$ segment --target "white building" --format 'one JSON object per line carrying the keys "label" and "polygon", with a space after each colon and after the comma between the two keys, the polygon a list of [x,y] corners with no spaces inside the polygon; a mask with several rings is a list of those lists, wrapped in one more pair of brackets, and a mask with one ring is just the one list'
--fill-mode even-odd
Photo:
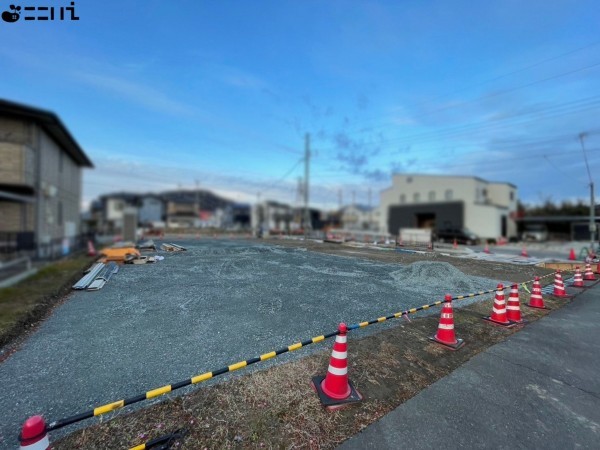
{"label": "white building", "polygon": [[341,212],[341,222],[343,230],[363,230],[378,231],[380,220],[380,209],[358,204],[344,207]]}
{"label": "white building", "polygon": [[477,177],[415,174],[393,174],[391,187],[382,191],[380,195],[380,229],[396,235],[400,228],[431,228],[437,230],[447,228],[467,228],[483,238],[517,237],[515,218],[517,207],[517,188],[513,184],[507,183],[490,182]]}

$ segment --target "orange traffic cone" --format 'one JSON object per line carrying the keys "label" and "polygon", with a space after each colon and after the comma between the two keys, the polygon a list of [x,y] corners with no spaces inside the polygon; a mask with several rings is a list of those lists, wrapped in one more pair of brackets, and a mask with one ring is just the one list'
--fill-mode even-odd
{"label": "orange traffic cone", "polygon": [[50,449],[50,444],[46,429],[46,424],[42,416],[37,415],[29,418],[25,422],[19,436],[20,446],[20,450],[45,450]]}
{"label": "orange traffic cone", "polygon": [[545,306],[542,295],[541,289],[540,278],[536,276],[533,283],[532,291],[529,303],[526,305],[529,307],[541,309],[550,309]]}
{"label": "orange traffic cone", "polygon": [[521,254],[522,257],[529,257],[527,250],[525,246],[523,246]]}
{"label": "orange traffic cone", "polygon": [[325,377],[320,376],[312,378],[312,383],[313,387],[317,392],[322,404],[329,409],[337,409],[349,403],[357,402],[362,400],[362,396],[354,387],[348,377],[347,373],[348,369],[347,362],[347,324],[341,323],[338,328],[339,333],[336,337],[327,373]]}
{"label": "orange traffic cone", "polygon": [[[453,242],[453,249],[457,249],[458,248],[457,239],[455,238]],[[600,267],[600,264],[599,265]]]}
{"label": "orange traffic cone", "polygon": [[572,295],[568,295],[566,292],[560,269],[555,274],[554,287],[552,295],[558,297],[567,298],[572,297]]}
{"label": "orange traffic cone", "polygon": [[580,269],[581,268],[577,267],[574,276],[574,280],[571,286],[574,287],[580,288],[584,288],[585,287]]}
{"label": "orange traffic cone", "polygon": [[483,251],[485,251],[483,252],[489,254],[491,253],[489,249],[488,243],[486,242],[485,246]]}
{"label": "orange traffic cone", "polygon": [[583,278],[586,281],[595,281],[596,279],[593,272],[592,271],[590,263],[586,263],[585,268],[585,272]]}
{"label": "orange traffic cone", "polygon": [[450,294],[446,294],[441,314],[441,316],[438,328],[437,333],[429,338],[431,340],[446,346],[453,350],[457,350],[464,345],[464,339],[457,339],[455,334],[454,327],[452,302],[452,298]]}
{"label": "orange traffic cone", "polygon": [[88,240],[88,242],[87,247],[88,245],[87,255],[92,257],[97,256],[97,253],[92,241],[90,240]]}
{"label": "orange traffic cone", "polygon": [[508,300],[506,308],[507,312],[507,319],[514,322],[521,324],[527,322],[521,316],[518,284],[512,283],[511,289]]}
{"label": "orange traffic cone", "polygon": [[569,260],[576,260],[576,256],[573,248],[571,248],[569,255]]}
{"label": "orange traffic cone", "polygon": [[493,309],[491,316],[484,317],[484,319],[493,323],[507,327],[511,327],[517,324],[507,319],[506,304],[504,294],[504,288],[503,284],[498,284],[497,289],[495,296],[494,302]]}

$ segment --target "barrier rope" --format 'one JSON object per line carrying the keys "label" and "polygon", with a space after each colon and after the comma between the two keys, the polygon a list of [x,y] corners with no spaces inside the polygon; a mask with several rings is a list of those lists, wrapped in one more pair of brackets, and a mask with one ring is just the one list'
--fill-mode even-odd
{"label": "barrier rope", "polygon": [[154,439],[148,441],[144,443],[131,448],[128,450],[143,450],[150,449],[159,445],[161,445],[160,449],[167,449],[171,448],[172,444],[175,440],[184,438],[187,434],[187,429],[179,429],[174,432],[164,436]]}
{"label": "barrier rope", "polygon": [[49,423],[46,429],[48,431],[52,431],[83,420],[104,414],[141,401],[154,398],[187,386],[199,383],[229,372],[232,372],[256,363],[267,360],[282,354],[293,351],[338,335],[339,331],[338,331],[308,339],[274,351],[224,367],[214,371],[204,373],[173,384],[163,386],[146,392],[142,394],[99,406],[85,412],[63,419]]}
{"label": "barrier rope", "polygon": [[[47,425],[46,430],[53,431],[74,423],[105,414],[110,412],[145,400],[154,398],[182,388],[188,386],[206,381],[229,372],[235,371],[253,364],[273,358],[282,354],[294,351],[312,344],[317,343],[338,335],[339,330],[333,332],[308,339],[277,350],[221,368],[214,371],[204,373],[173,384],[163,386],[132,397],[123,399],[96,407],[85,412],[52,422]],[[433,303],[410,309],[387,316],[347,326],[348,331],[366,327],[370,325],[405,316],[439,305],[447,301],[441,300]],[[448,301],[465,299],[495,292],[496,288],[491,290],[453,297]],[[529,280],[518,285],[525,285],[535,280]],[[554,272],[538,278],[545,278],[556,273]],[[508,284],[505,289],[509,288]]]}

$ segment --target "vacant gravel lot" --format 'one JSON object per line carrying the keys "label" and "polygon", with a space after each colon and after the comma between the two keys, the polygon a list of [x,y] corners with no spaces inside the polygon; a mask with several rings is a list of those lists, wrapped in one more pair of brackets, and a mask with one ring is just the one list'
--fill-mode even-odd
{"label": "vacant gravel lot", "polygon": [[[170,383],[333,330],[340,321],[355,323],[441,299],[446,291],[460,294],[493,287],[497,281],[466,276],[446,263],[421,263],[411,266],[309,252],[302,249],[239,241],[179,241],[190,251],[175,254],[162,252],[166,259],[153,265],[126,266],[99,292],[76,292],[23,344],[22,348],[0,365],[0,384],[3,388],[0,407],[3,412],[0,428],[0,448],[12,448],[21,423],[29,415],[41,413],[50,421]],[[278,363],[305,355],[304,350],[273,360]],[[375,332],[392,323],[358,332]]]}

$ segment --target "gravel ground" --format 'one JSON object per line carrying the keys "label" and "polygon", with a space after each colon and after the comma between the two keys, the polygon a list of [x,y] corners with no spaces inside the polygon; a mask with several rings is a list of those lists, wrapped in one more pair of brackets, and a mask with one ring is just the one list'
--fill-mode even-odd
{"label": "gravel ground", "polygon": [[[441,299],[446,291],[456,295],[493,287],[497,281],[465,275],[446,262],[418,262],[408,266],[310,252],[300,249],[237,241],[173,241],[188,246],[189,252],[163,253],[166,259],[153,265],[124,266],[100,292],[75,292],[24,344],[22,348],[0,365],[0,383],[4,390],[0,402],[3,419],[0,425],[0,448],[12,448],[23,420],[30,415],[42,413],[50,422],[94,407],[224,366],[308,338],[335,330],[338,322],[356,323]],[[274,360],[278,363],[307,354],[302,350]],[[370,327],[357,333],[375,332],[392,323]],[[318,349],[329,342],[313,346]]]}

